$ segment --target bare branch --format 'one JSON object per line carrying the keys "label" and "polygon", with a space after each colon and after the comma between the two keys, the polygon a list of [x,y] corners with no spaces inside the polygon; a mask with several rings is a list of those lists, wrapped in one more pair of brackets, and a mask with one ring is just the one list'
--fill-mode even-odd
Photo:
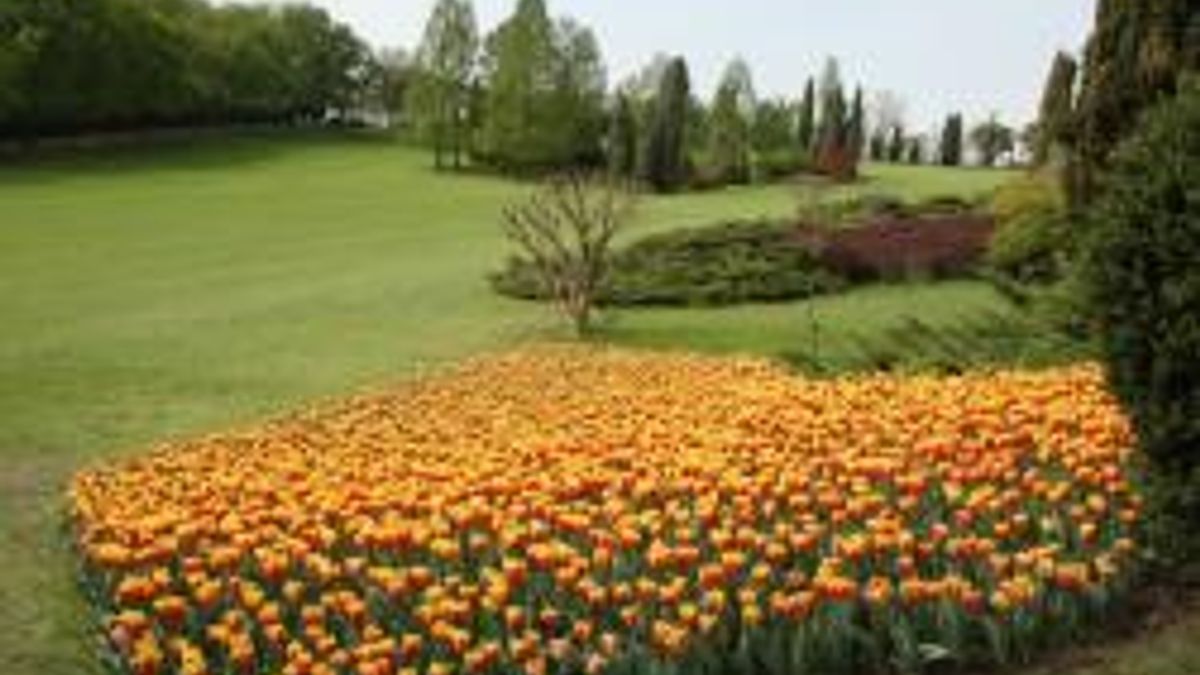
{"label": "bare branch", "polygon": [[536,271],[546,291],[574,324],[578,333],[586,332],[596,299],[607,273],[609,250],[616,235],[629,221],[633,213],[630,186],[607,179],[595,179],[579,173],[571,173],[554,177],[540,190],[522,203],[508,207],[502,212],[501,227],[507,238],[517,246]]}

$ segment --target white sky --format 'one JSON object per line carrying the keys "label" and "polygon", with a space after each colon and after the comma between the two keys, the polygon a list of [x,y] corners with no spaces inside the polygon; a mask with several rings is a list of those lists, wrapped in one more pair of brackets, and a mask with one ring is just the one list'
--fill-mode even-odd
{"label": "white sky", "polygon": [[[687,57],[696,91],[707,97],[727,60],[741,54],[752,65],[758,94],[799,96],[807,76],[817,74],[826,55],[839,57],[847,81],[861,81],[869,90],[890,89],[906,100],[910,129],[930,130],[950,111],[961,110],[974,120],[995,112],[1014,125],[1033,119],[1044,76],[1056,49],[1081,50],[1089,29],[1097,0],[750,0],[547,0],[552,15],[568,14],[588,24],[598,35],[609,69],[610,82],[617,81],[651,59],[655,52],[679,53]],[[377,47],[412,47],[417,43],[434,0],[308,0],[329,10]],[[476,15],[485,32],[511,11],[517,0],[475,0]]]}

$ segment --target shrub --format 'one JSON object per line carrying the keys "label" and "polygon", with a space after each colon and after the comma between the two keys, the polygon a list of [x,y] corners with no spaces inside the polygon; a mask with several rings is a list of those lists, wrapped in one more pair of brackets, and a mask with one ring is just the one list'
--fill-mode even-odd
{"label": "shrub", "polygon": [[980,207],[979,200],[952,194],[930,196],[916,203],[910,207],[910,212],[920,215],[930,215],[935,214],[952,215],[977,212]]}
{"label": "shrub", "polygon": [[907,218],[918,218],[926,216],[939,216],[975,214],[979,211],[978,203],[951,194],[935,196],[916,202],[909,202],[894,194],[870,192],[836,200],[824,199],[820,193],[805,196],[799,216],[800,221],[807,225],[830,227],[857,226],[881,217]]}
{"label": "shrub", "polygon": [[527,274],[537,280],[537,284],[571,322],[577,334],[587,333],[593,308],[608,270],[611,244],[618,232],[629,222],[633,210],[628,186],[609,180],[592,180],[577,173],[552,178],[543,188],[523,202],[505,209],[501,222],[503,233],[529,260]]}
{"label": "shrub", "polygon": [[793,149],[787,149],[757,153],[753,159],[752,174],[754,181],[770,181],[789,177],[807,171],[810,167],[810,163],[805,156]]}
{"label": "shrub", "polygon": [[719,189],[725,187],[727,182],[723,173],[718,169],[704,162],[692,162],[687,176],[687,189],[696,192],[701,192]]}
{"label": "shrub", "polygon": [[916,276],[940,278],[968,275],[976,268],[982,257],[993,230],[992,220],[985,215],[910,217],[902,216],[880,216],[857,227],[838,229],[806,229],[803,237],[827,268],[853,281],[897,280]]}
{"label": "shrub", "polygon": [[1173,100],[1148,113],[1137,132],[1115,154],[1110,171],[1103,181],[1101,195],[1091,212],[1084,275],[1111,381],[1134,421],[1142,445],[1150,458],[1167,474],[1183,477],[1192,473],[1200,463],[1200,305],[1200,149],[1200,83],[1193,81]]}
{"label": "shrub", "polygon": [[[757,301],[778,301],[804,298],[837,290],[842,285],[837,276],[825,270],[817,259],[796,236],[794,226],[769,222],[728,223],[715,227],[675,231],[646,238],[616,253],[612,261],[610,273],[599,294],[600,304],[623,306],[646,305],[720,305]],[[528,299],[544,299],[546,295],[529,263],[521,259],[510,259],[506,268],[491,277],[493,287],[502,294]]]}
{"label": "shrub", "polygon": [[988,250],[986,261],[993,272],[1005,281],[1017,284],[1046,284],[1056,282],[1063,277],[1073,246],[1065,197],[1055,178],[1048,174],[1029,174],[1013,180],[1000,188],[993,199],[990,209],[996,219],[997,230]]}

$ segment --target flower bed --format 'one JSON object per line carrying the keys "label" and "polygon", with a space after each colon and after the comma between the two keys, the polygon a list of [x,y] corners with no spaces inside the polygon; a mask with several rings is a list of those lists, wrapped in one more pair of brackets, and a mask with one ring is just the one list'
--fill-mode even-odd
{"label": "flower bed", "polygon": [[1112,611],[1132,575],[1140,500],[1130,483],[1131,434],[1093,367],[944,378],[882,376],[809,382],[763,362],[552,347],[475,361],[386,395],[359,399],[253,430],[180,444],[120,465],[81,473],[70,489],[71,511],[89,599],[101,614],[107,654],[118,671],[133,673],[630,672],[648,667],[717,672],[847,672],[883,668],[918,670],[931,661],[1006,662],[1071,638]]}

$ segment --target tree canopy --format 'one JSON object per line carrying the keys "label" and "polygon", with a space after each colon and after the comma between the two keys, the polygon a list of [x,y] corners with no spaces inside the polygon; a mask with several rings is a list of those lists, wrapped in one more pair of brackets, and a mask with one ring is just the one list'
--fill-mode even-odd
{"label": "tree canopy", "polygon": [[993,167],[1004,154],[1011,153],[1015,148],[1015,132],[1009,127],[993,117],[973,128],[970,137],[979,154],[980,162],[986,166]]}
{"label": "tree canopy", "polygon": [[589,29],[570,19],[551,20],[543,0],[520,0],[513,15],[505,21],[487,38],[484,59],[484,86],[487,91],[480,154],[482,159],[499,167],[517,170],[533,170],[599,163],[602,156],[602,138],[606,122],[604,99],[607,84],[604,64],[595,36]]}
{"label": "tree canopy", "polygon": [[22,137],[164,126],[245,123],[298,123],[340,115],[359,104],[373,72],[369,49],[346,25],[336,22],[323,10],[303,5],[268,6],[210,5],[200,0],[7,0],[0,7],[0,137]]}
{"label": "tree canopy", "polygon": [[467,125],[471,100],[471,87],[478,56],[478,37],[473,8],[468,0],[439,0],[430,16],[416,60],[415,82],[411,90],[413,118],[416,127],[433,145],[436,166],[442,167],[444,151],[450,150],[455,168],[460,166],[467,145],[469,130]]}

